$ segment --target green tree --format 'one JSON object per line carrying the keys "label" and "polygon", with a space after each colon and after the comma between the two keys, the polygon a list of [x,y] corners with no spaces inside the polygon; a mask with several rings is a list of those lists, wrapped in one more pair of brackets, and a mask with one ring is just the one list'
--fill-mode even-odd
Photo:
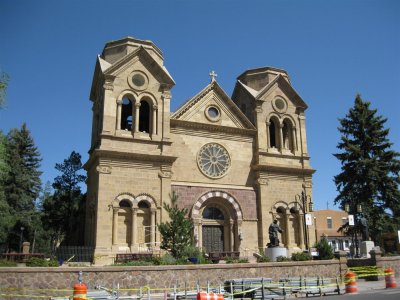
{"label": "green tree", "polygon": [[[351,212],[355,212],[358,204],[362,205],[363,212],[368,222],[372,239],[377,242],[380,234],[384,229],[381,221],[390,220],[392,224],[398,222],[400,215],[400,196],[399,187],[400,179],[399,175],[400,169],[399,153],[391,150],[392,144],[388,138],[389,130],[384,127],[387,120],[381,116],[377,115],[377,109],[370,109],[370,102],[364,102],[358,94],[353,105],[344,119],[339,119],[340,123],[339,131],[343,135],[337,147],[341,152],[333,155],[341,162],[341,173],[334,177],[335,184],[339,193],[335,200],[343,208],[348,204]],[[359,224],[352,230],[360,232]]]}
{"label": "green tree", "polygon": [[178,195],[174,192],[170,195],[172,207],[168,204],[164,203],[163,207],[167,212],[169,216],[170,221],[163,223],[159,224],[158,228],[162,237],[161,248],[170,251],[174,258],[181,258],[184,252],[186,247],[192,246],[193,236],[193,228],[194,228],[192,220],[187,218],[188,210],[184,208],[180,210],[177,205]]}
{"label": "green tree", "polygon": [[5,200],[8,206],[9,213],[12,218],[8,218],[14,223],[8,234],[8,242],[10,249],[19,250],[19,240],[22,226],[24,229],[24,240],[31,238],[34,231],[32,221],[35,217],[36,211],[35,206],[35,202],[41,190],[41,182],[40,178],[41,172],[39,169],[41,160],[40,154],[28,129],[24,123],[20,130],[16,129],[11,129],[7,136],[6,149],[6,160],[9,167],[4,177],[4,194]]}
{"label": "green tree", "polygon": [[319,254],[318,259],[323,260],[329,260],[334,258],[334,255],[332,247],[329,245],[328,241],[324,238],[323,237],[320,241],[315,244],[316,249],[317,249]]}
{"label": "green tree", "polygon": [[6,90],[8,85],[9,77],[8,75],[0,70],[0,109],[4,107],[6,102]]}
{"label": "green tree", "polygon": [[42,220],[46,229],[52,231],[54,246],[64,240],[64,245],[75,245],[79,244],[79,234],[83,234],[83,230],[79,229],[83,224],[85,195],[82,193],[80,184],[86,181],[86,176],[81,174],[83,167],[80,154],[73,151],[69,157],[60,164],[56,164],[55,168],[62,174],[56,177],[52,186],[55,190],[53,195],[48,194],[43,201],[43,216]]}

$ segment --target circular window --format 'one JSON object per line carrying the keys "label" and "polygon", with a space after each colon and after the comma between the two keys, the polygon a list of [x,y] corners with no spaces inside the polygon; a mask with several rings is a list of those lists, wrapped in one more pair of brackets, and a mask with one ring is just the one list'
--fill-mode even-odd
{"label": "circular window", "polygon": [[209,106],[206,110],[206,116],[209,120],[214,122],[219,120],[221,115],[220,112],[220,111],[217,107],[213,106]]}
{"label": "circular window", "polygon": [[273,106],[276,111],[283,113],[286,111],[287,107],[287,105],[285,100],[281,98],[278,98],[273,101]]}
{"label": "circular window", "polygon": [[142,90],[146,88],[148,84],[148,80],[145,74],[141,72],[137,71],[134,71],[128,78],[128,82],[131,87],[137,90]]}
{"label": "circular window", "polygon": [[145,79],[143,75],[141,74],[135,74],[132,76],[132,80],[133,84],[139,87],[143,86],[145,83]]}
{"label": "circular window", "polygon": [[198,165],[200,169],[203,174],[209,177],[216,178],[220,178],[226,174],[230,166],[231,162],[230,157],[226,149],[220,145],[215,143],[210,143],[203,146],[199,151],[197,159]]}

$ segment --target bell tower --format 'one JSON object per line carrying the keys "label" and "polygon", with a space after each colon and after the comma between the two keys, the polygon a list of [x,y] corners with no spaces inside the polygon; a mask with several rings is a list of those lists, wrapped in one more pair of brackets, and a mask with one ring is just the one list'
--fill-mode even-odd
{"label": "bell tower", "polygon": [[85,165],[88,175],[86,242],[94,247],[97,254],[106,253],[110,255],[119,251],[136,251],[141,247],[153,248],[159,240],[156,225],[163,219],[162,202],[167,201],[170,190],[170,169],[175,158],[171,154],[170,121],[170,109],[171,89],[175,83],[165,67],[162,51],[150,41],[128,37],[107,43],[102,52],[97,58],[90,95],[93,106],[92,134],[89,160]]}
{"label": "bell tower", "polygon": [[268,227],[274,219],[278,219],[281,227],[285,230],[282,237],[283,245],[291,251],[306,248],[305,241],[309,240],[304,235],[302,228],[304,228],[304,217],[309,211],[310,204],[304,205],[297,200],[303,191],[311,202],[312,188],[312,175],[315,171],[309,164],[310,159],[307,148],[305,117],[307,105],[291,85],[288,73],[284,70],[271,67],[263,67],[246,71],[239,76],[233,93],[232,99],[242,111],[257,128],[257,134],[255,154],[255,161],[252,167],[256,176],[257,201],[259,234],[259,247],[265,247],[268,241]]}

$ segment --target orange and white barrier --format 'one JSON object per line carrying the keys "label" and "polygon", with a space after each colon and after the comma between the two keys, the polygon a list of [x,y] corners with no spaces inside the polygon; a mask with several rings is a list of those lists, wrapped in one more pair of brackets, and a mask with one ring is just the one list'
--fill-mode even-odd
{"label": "orange and white barrier", "polygon": [[224,298],[223,294],[208,293],[204,292],[201,292],[197,293],[197,300],[224,300]]}
{"label": "orange and white barrier", "polygon": [[79,273],[78,279],[79,283],[75,284],[73,288],[73,300],[82,300],[87,299],[87,287],[83,282],[82,284],[83,278],[83,274],[81,270]]}
{"label": "orange and white barrier", "polygon": [[386,289],[387,288],[393,288],[397,287],[397,285],[396,280],[394,275],[394,271],[391,267],[388,268],[384,270],[385,276]]}
{"label": "orange and white barrier", "polygon": [[346,293],[354,293],[358,292],[357,284],[356,279],[356,274],[353,272],[350,271],[345,274],[345,289]]}

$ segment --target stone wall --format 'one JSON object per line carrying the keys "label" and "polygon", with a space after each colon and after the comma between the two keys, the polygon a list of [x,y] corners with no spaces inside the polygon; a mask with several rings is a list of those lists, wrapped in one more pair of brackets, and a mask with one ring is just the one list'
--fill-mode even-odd
{"label": "stone wall", "polygon": [[327,260],[323,261],[290,262],[272,263],[221,264],[199,265],[169,266],[125,267],[74,267],[40,268],[17,267],[11,268],[0,268],[0,288],[35,289],[70,289],[77,281],[79,271],[83,271],[83,282],[87,284],[89,289],[99,285],[111,288],[115,284],[119,283],[120,288],[137,288],[147,286],[151,288],[171,288],[175,285],[182,287],[187,283],[187,287],[194,287],[198,281],[201,287],[206,287],[208,281],[211,286],[217,287],[228,279],[239,278],[268,277],[276,280],[280,277],[305,276],[321,276],[333,278],[340,276],[341,271],[339,260]]}
{"label": "stone wall", "polygon": [[394,269],[395,274],[395,277],[399,278],[400,276],[400,256],[395,256],[393,257],[382,257],[381,260],[381,267],[384,269],[391,267],[390,268]]}

